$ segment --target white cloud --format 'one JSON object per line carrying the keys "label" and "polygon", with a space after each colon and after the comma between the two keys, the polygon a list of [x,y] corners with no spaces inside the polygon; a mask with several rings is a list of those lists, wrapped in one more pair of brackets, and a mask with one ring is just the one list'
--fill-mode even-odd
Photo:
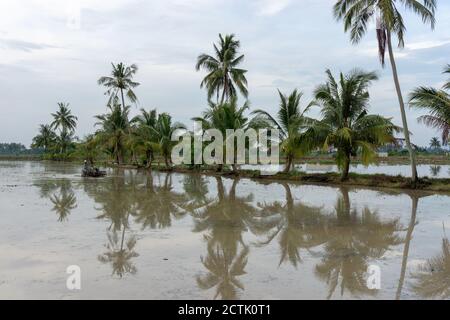
{"label": "white cloud", "polygon": [[258,0],[256,4],[257,10],[257,14],[260,15],[265,16],[269,16],[274,15],[282,11],[288,7],[291,3],[291,0]]}

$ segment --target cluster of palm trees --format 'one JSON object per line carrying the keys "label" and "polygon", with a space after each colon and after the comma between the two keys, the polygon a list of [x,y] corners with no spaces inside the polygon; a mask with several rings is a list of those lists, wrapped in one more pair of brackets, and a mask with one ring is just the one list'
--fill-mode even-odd
{"label": "cluster of palm trees", "polygon": [[40,124],[39,133],[33,139],[32,148],[40,148],[44,150],[44,152],[53,154],[59,159],[64,159],[67,155],[67,153],[74,150],[75,146],[74,142],[77,138],[74,136],[78,118],[72,114],[68,103],[59,102],[58,105],[58,110],[54,113],[52,113],[53,121],[49,124]]}
{"label": "cluster of palm trees", "polygon": [[[201,116],[192,119],[202,122],[204,130],[211,128],[218,129],[224,134],[227,129],[278,128],[281,136],[281,150],[286,162],[285,171],[289,172],[293,167],[295,159],[316,149],[335,150],[337,163],[342,172],[342,180],[347,179],[352,158],[359,156],[365,165],[374,161],[377,148],[395,141],[394,133],[403,132],[410,155],[413,182],[417,180],[416,159],[411,143],[404,102],[394,57],[392,38],[396,36],[399,47],[403,47],[406,28],[400,12],[400,5],[420,16],[423,22],[434,28],[436,0],[417,1],[413,0],[338,0],[334,6],[335,19],[344,21],[344,29],[349,32],[352,43],[357,44],[367,32],[370,20],[375,20],[379,53],[381,64],[385,66],[385,54],[387,49],[399,102],[402,126],[393,125],[391,119],[369,113],[369,86],[379,78],[376,73],[355,69],[346,74],[340,73],[336,78],[330,70],[326,70],[326,81],[315,89],[313,100],[301,107],[303,93],[297,89],[288,95],[279,91],[280,103],[276,116],[260,109],[254,110],[249,118],[247,70],[240,68],[245,56],[240,53],[240,43],[233,34],[219,37],[219,43],[213,44],[214,54],[199,54],[195,69],[208,71],[199,86],[207,91],[208,107]],[[106,152],[118,164],[130,162],[151,167],[156,153],[163,157],[167,167],[171,166],[170,153],[175,144],[170,137],[176,129],[186,129],[185,125],[173,121],[171,114],[142,109],[140,116],[130,117],[131,104],[137,103],[138,99],[134,91],[140,84],[133,80],[139,68],[134,64],[128,66],[122,63],[113,64],[111,74],[100,78],[98,84],[104,86],[108,97],[106,114],[96,116],[98,130],[92,135],[87,136],[79,146],[80,153],[92,162],[99,154],[99,150]],[[411,107],[429,110],[429,114],[419,118],[420,122],[442,131],[442,141],[444,145],[448,142],[450,129],[450,100],[448,90],[450,86],[449,82],[441,89],[419,87],[411,93],[409,101]],[[65,152],[73,138],[76,119],[65,104],[60,104],[60,109],[54,116],[55,120],[50,126],[42,125],[39,134],[34,140],[34,145],[49,150],[57,146],[59,152]],[[322,119],[309,118],[306,113],[313,107],[320,107]],[[243,97],[246,101],[239,107],[238,97]],[[445,71],[450,74],[450,64]],[[233,165],[233,171],[238,171],[237,166]],[[52,130],[59,129],[59,135]],[[220,163],[217,170],[223,170]]]}

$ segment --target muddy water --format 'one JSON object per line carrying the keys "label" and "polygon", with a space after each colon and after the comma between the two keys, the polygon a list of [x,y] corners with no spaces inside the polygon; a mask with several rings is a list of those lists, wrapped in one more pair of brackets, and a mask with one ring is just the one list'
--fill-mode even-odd
{"label": "muddy water", "polygon": [[[450,298],[450,253],[446,234],[450,235],[450,197],[446,196],[305,185],[281,183],[263,184],[245,179],[239,180],[191,175],[154,173],[150,174],[124,170],[110,170],[107,178],[85,180],[79,176],[80,167],[66,164],[27,162],[0,162],[0,298],[127,299],[356,299],[375,299]],[[71,291],[66,288],[66,269],[70,264],[81,267],[81,290]],[[381,268],[380,289],[368,289],[367,282],[369,266]]]}

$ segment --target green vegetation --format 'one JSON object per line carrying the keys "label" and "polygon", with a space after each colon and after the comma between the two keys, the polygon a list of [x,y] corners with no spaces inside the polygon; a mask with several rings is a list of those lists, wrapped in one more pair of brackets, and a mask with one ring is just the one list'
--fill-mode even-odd
{"label": "green vegetation", "polygon": [[322,109],[323,120],[317,121],[312,121],[305,135],[307,141],[314,145],[322,144],[324,149],[334,146],[337,150],[336,157],[336,163],[342,171],[342,180],[348,179],[351,157],[360,153],[363,164],[367,165],[374,161],[377,147],[394,142],[394,133],[401,130],[389,120],[381,116],[368,114],[369,98],[368,88],[372,81],[379,79],[376,74],[372,72],[367,73],[360,70],[355,70],[344,76],[341,72],[338,83],[329,70],[327,70],[328,81],[315,89],[315,99]]}
{"label": "green vegetation", "polygon": [[306,123],[314,121],[304,115],[314,103],[310,103],[301,112],[300,103],[303,93],[294,90],[289,96],[287,96],[278,91],[280,98],[280,106],[276,118],[271,115],[267,112],[262,110],[255,110],[253,113],[263,121],[267,122],[267,126],[274,126],[279,129],[281,136],[281,150],[286,157],[285,172],[289,172],[294,164],[294,159],[307,153],[306,145],[302,144],[300,140]]}

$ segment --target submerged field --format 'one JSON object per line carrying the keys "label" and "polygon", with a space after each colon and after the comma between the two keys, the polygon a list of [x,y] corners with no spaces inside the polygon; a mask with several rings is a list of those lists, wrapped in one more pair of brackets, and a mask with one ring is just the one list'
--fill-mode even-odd
{"label": "submerged field", "polygon": [[[339,186],[306,185],[287,181],[273,181],[179,173],[145,172],[122,169],[108,169],[108,177],[100,179],[84,179],[80,177],[81,166],[54,162],[0,161],[0,298],[133,299],[326,299],[383,299],[448,298],[450,270],[438,262],[448,259],[448,240],[450,221],[450,196],[409,190],[369,189],[345,185]],[[82,273],[82,288],[79,292],[66,289],[66,268],[70,265],[79,265]],[[369,290],[366,284],[367,271],[370,264],[381,268],[381,289]]]}

